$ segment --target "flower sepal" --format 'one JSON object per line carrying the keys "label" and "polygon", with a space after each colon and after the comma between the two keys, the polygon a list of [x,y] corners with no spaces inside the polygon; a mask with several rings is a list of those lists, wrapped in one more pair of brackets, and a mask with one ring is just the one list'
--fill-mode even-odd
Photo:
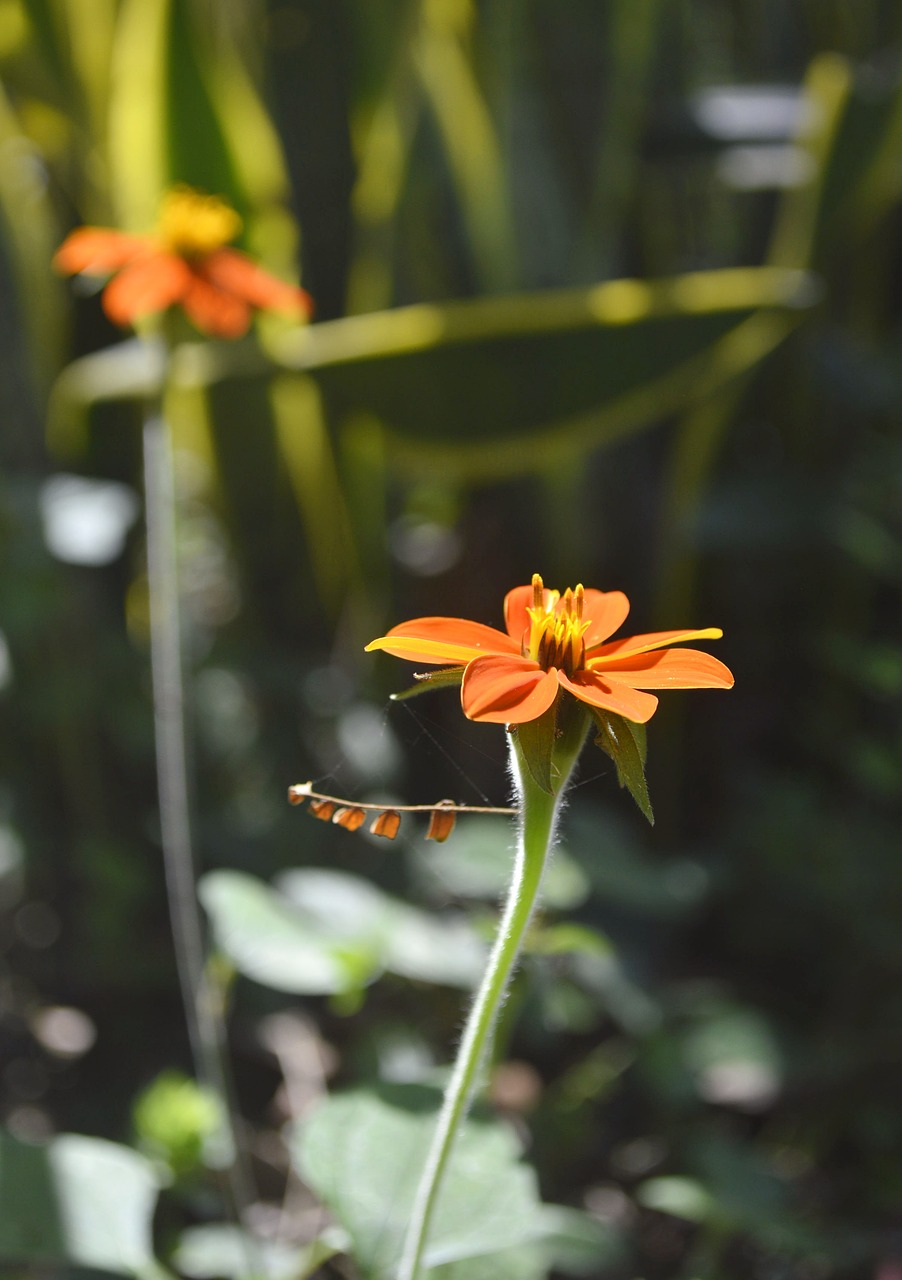
{"label": "flower sepal", "polygon": [[573,769],[573,763],[583,744],[590,721],[583,706],[574,699],[559,695],[551,707],[536,719],[510,726],[510,733],[516,736],[522,757],[532,779],[543,792],[553,796],[558,795]]}
{"label": "flower sepal", "polygon": [[646,749],[646,734],[645,725],[627,720],[623,717],[593,706],[590,710],[598,730],[594,741],[611,759],[615,765],[619,786],[628,790],[642,813],[650,824],[654,826],[654,818],[645,775]]}
{"label": "flower sepal", "polygon": [[460,686],[463,678],[464,668],[459,667],[440,668],[433,671],[414,674],[415,684],[407,689],[390,695],[390,701],[402,701],[439,688]]}

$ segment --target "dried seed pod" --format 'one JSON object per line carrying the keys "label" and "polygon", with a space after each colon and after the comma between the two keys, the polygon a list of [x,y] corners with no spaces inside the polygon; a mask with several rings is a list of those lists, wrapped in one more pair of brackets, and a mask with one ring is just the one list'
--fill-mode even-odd
{"label": "dried seed pod", "polygon": [[332,822],[350,831],[355,831],[364,823],[366,816],[364,809],[354,806],[342,806],[336,810],[332,818]]}
{"label": "dried seed pod", "polygon": [[331,820],[336,808],[336,804],[332,801],[312,799],[308,807],[308,812],[313,816],[321,820],[326,821]]}
{"label": "dried seed pod", "polygon": [[372,834],[384,837],[391,840],[395,838],[398,832],[400,824],[400,815],[397,811],[389,809],[378,814],[371,824],[369,829]]}
{"label": "dried seed pod", "polygon": [[446,807],[452,805],[453,801],[441,801],[437,807],[431,812],[429,825],[426,835],[426,839],[438,842],[445,842],[453,831],[456,820],[456,814],[453,810]]}

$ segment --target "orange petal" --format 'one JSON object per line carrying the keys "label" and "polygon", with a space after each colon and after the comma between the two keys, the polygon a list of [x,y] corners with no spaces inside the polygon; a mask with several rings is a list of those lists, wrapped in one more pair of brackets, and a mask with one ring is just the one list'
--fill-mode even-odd
{"label": "orange petal", "polygon": [[53,258],[53,265],[59,271],[66,274],[88,273],[103,274],[117,270],[133,260],[154,250],[153,242],[146,237],[139,237],[111,229],[90,227],[82,227],[72,232],[64,241]]}
{"label": "orange petal", "polygon": [[588,666],[595,670],[618,664],[608,660],[640,654],[683,641],[702,639],[720,639],[724,633],[718,627],[698,630],[674,630],[643,634],[614,640],[600,646],[589,652],[588,643],[586,658]]}
{"label": "orange petal", "polygon": [[658,706],[658,699],[652,695],[641,692],[626,685],[622,685],[613,678],[609,681],[588,670],[578,671],[571,680],[564,672],[557,670],[556,675],[560,685],[582,701],[623,716],[634,722],[643,723],[650,719]]}
{"label": "orange petal", "polygon": [[666,688],[731,688],[734,682],[733,675],[725,665],[707,653],[690,649],[658,650],[619,659],[616,665],[605,666],[598,674],[609,675],[618,682],[637,689]]}
{"label": "orange petal", "polygon": [[583,639],[587,649],[604,641],[622,625],[628,615],[630,607],[629,600],[623,592],[619,591],[604,592],[593,589],[586,589],[584,594],[583,621],[589,621],[590,625]]}
{"label": "orange petal", "polygon": [[552,704],[557,694],[557,679],[554,671],[545,671],[532,661],[519,656],[492,655],[476,659],[468,665],[464,674],[461,690],[462,707],[466,716],[473,720],[496,723],[523,723],[539,718]]}
{"label": "orange petal", "polygon": [[250,307],[246,301],[212,284],[193,268],[191,272],[190,281],[181,300],[186,315],[201,332],[213,336],[230,339],[242,336],[248,329],[251,318]]}
{"label": "orange petal", "polygon": [[281,280],[264,270],[248,256],[235,249],[223,248],[206,256],[197,266],[197,272],[215,286],[257,308],[295,313],[306,317],[313,312],[312,300],[305,290]]}
{"label": "orange petal", "polygon": [[140,316],[161,311],[181,299],[190,279],[190,271],[186,263],[179,257],[160,251],[132,261],[105,287],[102,297],[104,311],[113,322],[120,325],[127,325]]}
{"label": "orange petal", "polygon": [[[509,636],[515,641],[518,653],[525,631],[529,630],[531,623],[527,611],[533,605],[534,589],[532,585],[516,587],[508,592],[504,601],[504,613],[505,623]],[[551,593],[547,588],[543,590],[543,603],[547,608]]]}
{"label": "orange petal", "polygon": [[394,656],[417,662],[463,664],[487,654],[519,654],[519,646],[503,633],[486,625],[464,619],[441,617],[425,617],[400,624],[390,630],[386,636],[377,639],[366,646],[366,651],[383,650]]}

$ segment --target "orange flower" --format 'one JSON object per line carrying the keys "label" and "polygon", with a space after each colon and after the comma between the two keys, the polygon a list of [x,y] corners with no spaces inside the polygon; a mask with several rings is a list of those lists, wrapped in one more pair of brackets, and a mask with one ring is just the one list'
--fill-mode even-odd
{"label": "orange flower", "polygon": [[267,273],[245,254],[227,246],[241,230],[241,217],[218,197],[204,195],[185,186],[175,186],[164,195],[155,232],[140,236],[105,228],[81,227],[70,234],[55,255],[54,266],[63,273],[113,274],[103,291],[103,307],[112,322],[126,327],[140,318],[179,304],[197,328],[210,336],[237,338],[248,330],[253,308],[282,311],[307,319],[313,308],[308,293]]}
{"label": "orange flower", "polygon": [[691,649],[670,651],[669,646],[687,640],[721,638],[720,628],[664,631],[615,640],[608,639],[625,621],[630,605],[623,592],[587,590],[581,585],[562,594],[546,589],[537,573],[530,584],[509,591],[504,602],[506,633],[476,622],[449,617],[427,617],[400,624],[366,647],[409,660],[462,668],[461,700],[464,714],[472,720],[506,724],[533,721],[550,708],[562,689],[584,703],[636,723],[646,723],[657,709],[658,698],[644,690],[671,688],[730,688],[734,681],[727,667],[706,653]]}

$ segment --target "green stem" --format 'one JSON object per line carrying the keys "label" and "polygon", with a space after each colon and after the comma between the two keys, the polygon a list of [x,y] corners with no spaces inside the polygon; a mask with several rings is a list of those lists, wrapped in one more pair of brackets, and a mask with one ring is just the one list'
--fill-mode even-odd
{"label": "green stem", "polygon": [[520,801],[520,827],[513,875],[503,914],[482,982],[469,1015],[416,1194],[396,1280],[418,1280],[431,1220],[455,1138],[468,1110],[477,1080],[535,905],[553,841],[559,804],[582,744],[584,730],[556,746],[554,757],[556,788],[551,794],[540,787],[531,774],[516,731],[510,734],[511,765]]}
{"label": "green stem", "polygon": [[[171,433],[158,404],[147,407],[143,435],[151,638],[151,666],[162,854],[177,968],[197,1078],[216,1097],[221,1110],[218,1154],[226,1167],[225,1190],[235,1222],[240,1222],[242,1210],[254,1200],[253,1186],[237,1136],[232,1107],[224,1029],[215,991],[206,965],[204,932],[196,894],[196,871],[191,826],[176,535],[176,505]],[[259,1259],[249,1256],[248,1265],[259,1270]]]}

